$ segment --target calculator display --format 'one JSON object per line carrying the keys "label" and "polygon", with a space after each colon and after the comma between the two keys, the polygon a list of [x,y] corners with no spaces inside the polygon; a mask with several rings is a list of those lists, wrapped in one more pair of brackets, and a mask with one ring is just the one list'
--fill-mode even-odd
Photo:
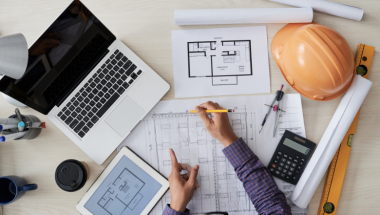
{"label": "calculator display", "polygon": [[297,151],[306,155],[307,155],[310,150],[310,149],[289,139],[287,138],[286,137],[283,143],[285,145]]}

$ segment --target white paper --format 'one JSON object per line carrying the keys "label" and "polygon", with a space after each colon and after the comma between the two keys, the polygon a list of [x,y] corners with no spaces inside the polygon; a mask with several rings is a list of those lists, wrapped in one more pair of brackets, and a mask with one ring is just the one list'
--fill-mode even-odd
{"label": "white paper", "polygon": [[372,82],[358,75],[356,75],[351,86],[343,97],[334,115],[328,126],[315,151],[309,162],[292,195],[292,201],[298,206],[302,208],[306,207],[309,203],[335,154],[341,143],[364,100],[370,89]]}
{"label": "white paper", "polygon": [[313,10],[309,8],[245,8],[243,9],[202,9],[180,10],[175,10],[175,21],[176,25],[200,25],[223,24],[233,24],[256,23],[308,23],[312,22],[313,16]]}
{"label": "white paper", "polygon": [[176,30],[172,32],[173,66],[174,71],[175,93],[175,98],[224,95],[270,93],[270,82],[268,58],[266,26],[257,26],[255,27],[231,28],[203,29],[195,30]]}
{"label": "white paper", "polygon": [[322,0],[269,0],[271,1],[289,5],[298,7],[307,8],[311,8],[316,11],[325,13],[341,17],[358,21],[361,21],[362,18],[364,13],[363,9],[343,4]]}
{"label": "white paper", "polygon": [[[200,166],[198,178],[201,187],[196,190],[193,198],[188,206],[192,213],[203,213],[213,211],[226,211],[231,215],[257,214],[254,208],[234,170],[222,152],[223,145],[209,135],[198,115],[189,113],[195,106],[210,100],[217,102],[225,108],[235,109],[235,113],[229,113],[230,122],[237,136],[241,137],[267,167],[281,137],[286,129],[305,137],[305,131],[300,94],[285,94],[280,104],[286,112],[281,114],[276,137],[273,138],[273,131],[275,112],[271,113],[261,133],[258,133],[262,120],[269,108],[263,104],[270,104],[276,95],[257,96],[223,97],[204,99],[160,101],[156,106],[139,124],[117,149],[125,146],[129,147],[167,178],[171,172],[171,162],[168,148],[173,148],[179,162]],[[279,187],[285,194],[293,213],[297,213],[307,215],[309,209],[301,209],[291,203],[289,199],[295,186],[278,179],[274,179]],[[170,201],[169,191],[150,214],[155,215],[161,215],[164,208]]]}

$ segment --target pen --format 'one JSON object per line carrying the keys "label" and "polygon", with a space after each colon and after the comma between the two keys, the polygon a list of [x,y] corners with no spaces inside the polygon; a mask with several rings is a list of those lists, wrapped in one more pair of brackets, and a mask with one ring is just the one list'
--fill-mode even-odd
{"label": "pen", "polygon": [[[232,109],[226,109],[222,110],[206,110],[207,113],[211,113],[226,112],[234,112],[234,110]],[[190,110],[190,113],[197,113],[197,111],[195,110]]]}
{"label": "pen", "polygon": [[18,119],[14,118],[0,118],[0,124],[5,125],[15,125],[17,126],[20,121]]}
{"label": "pen", "polygon": [[5,131],[1,131],[0,134],[0,136],[5,135],[13,134],[15,132]]}
{"label": "pen", "polygon": [[17,128],[18,126],[15,124],[6,124],[4,125],[0,125],[0,130],[4,130]]}
{"label": "pen", "polygon": [[25,128],[25,123],[22,121],[18,123],[18,129],[19,131],[23,131]]}
{"label": "pen", "polygon": [[4,142],[8,140],[12,140],[17,139],[23,137],[27,134],[27,131],[22,131],[24,132],[19,132],[6,135],[1,136],[0,138],[0,142]]}
{"label": "pen", "polygon": [[32,122],[28,121],[27,123],[26,121],[26,128],[46,128],[46,123],[44,122]]}
{"label": "pen", "polygon": [[15,112],[17,116],[20,121],[18,124],[18,129],[19,131],[23,131],[25,127],[25,123],[23,121],[22,116],[18,108],[17,109],[16,107]]}
{"label": "pen", "polygon": [[18,108],[16,108],[15,111],[16,115],[19,120],[19,121],[23,121],[21,114]]}

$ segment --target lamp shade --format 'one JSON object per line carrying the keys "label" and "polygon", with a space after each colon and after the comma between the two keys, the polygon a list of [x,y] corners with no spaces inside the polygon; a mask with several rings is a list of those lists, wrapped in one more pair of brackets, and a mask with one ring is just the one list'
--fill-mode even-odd
{"label": "lamp shade", "polygon": [[13,35],[4,36],[0,37],[0,74],[10,77],[14,79],[20,79],[25,73],[28,61],[28,48],[27,43],[25,37],[21,34],[15,34]]}

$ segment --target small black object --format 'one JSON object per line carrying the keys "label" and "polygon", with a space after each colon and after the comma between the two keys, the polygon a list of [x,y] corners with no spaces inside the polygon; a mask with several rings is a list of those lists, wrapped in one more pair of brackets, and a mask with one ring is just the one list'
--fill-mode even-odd
{"label": "small black object", "polygon": [[278,90],[276,93],[276,100],[279,101],[281,100],[284,94],[285,93],[281,90]]}
{"label": "small black object", "polygon": [[295,185],[298,181],[302,174],[308,162],[311,157],[316,146],[316,144],[290,131],[286,130],[280,141],[270,162],[268,168],[272,175],[287,182]]}
{"label": "small black object", "polygon": [[69,192],[74,192],[80,190],[85,184],[87,180],[87,175],[88,175],[87,171],[85,167],[82,163],[78,161],[73,159],[69,159],[62,162],[57,168],[55,174],[55,179],[58,186],[63,190]]}

